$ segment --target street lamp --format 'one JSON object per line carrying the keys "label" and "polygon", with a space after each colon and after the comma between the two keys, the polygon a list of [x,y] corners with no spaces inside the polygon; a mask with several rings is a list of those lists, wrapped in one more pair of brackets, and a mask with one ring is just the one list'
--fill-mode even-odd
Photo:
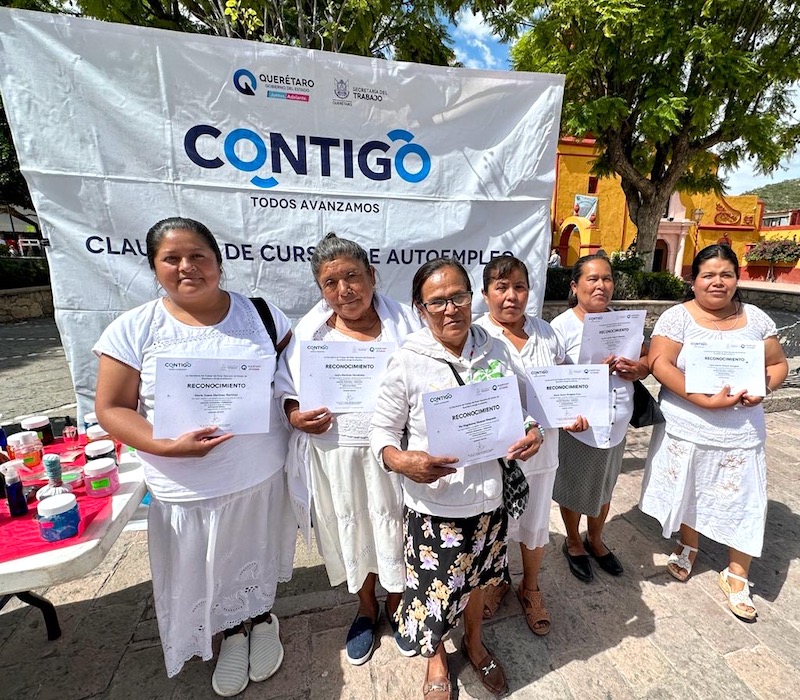
{"label": "street lamp", "polygon": [[695,251],[697,251],[698,246],[698,242],[699,226],[704,214],[703,208],[695,208],[692,214],[692,218],[694,222],[695,226],[694,233]]}

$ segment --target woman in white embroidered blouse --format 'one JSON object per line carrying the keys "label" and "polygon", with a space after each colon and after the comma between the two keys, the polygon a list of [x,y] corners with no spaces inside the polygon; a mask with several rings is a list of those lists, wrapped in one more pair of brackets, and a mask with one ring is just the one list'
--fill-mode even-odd
{"label": "woman in white embroidered blouse", "polygon": [[701,250],[693,261],[690,299],[662,314],[654,328],[649,357],[653,374],[662,384],[660,402],[666,423],[654,428],[643,480],[640,508],[660,521],[665,538],[679,529],[680,539],[666,566],[669,573],[682,582],[690,577],[701,533],[729,547],[729,564],[720,574],[718,582],[728,598],[728,605],[735,615],[748,621],[757,617],[747,580],[751,559],[761,555],[767,504],[766,488],[765,425],[761,396],[726,386],[713,395],[686,392],[686,344],[705,340],[717,346],[727,342],[763,341],[767,392],[778,389],[788,373],[788,365],[771,319],[758,308],[742,302],[737,289],[739,273],[738,258],[728,246],[713,245]]}

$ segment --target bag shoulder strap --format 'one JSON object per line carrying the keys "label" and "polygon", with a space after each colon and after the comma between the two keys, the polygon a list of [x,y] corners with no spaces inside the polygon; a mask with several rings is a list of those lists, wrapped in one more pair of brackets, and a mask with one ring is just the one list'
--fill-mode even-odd
{"label": "bag shoulder strap", "polygon": [[275,324],[273,316],[266,301],[260,297],[251,297],[250,300],[254,305],[263,324],[276,350],[278,358],[281,352],[278,348],[277,330]]}
{"label": "bag shoulder strap", "polygon": [[[460,386],[464,386],[465,384],[462,378],[461,378],[453,364],[447,361],[447,363],[455,377],[457,381]],[[501,458],[497,458],[498,463],[504,471],[510,466],[516,466],[516,463],[513,459],[514,464],[509,466],[505,459]]]}

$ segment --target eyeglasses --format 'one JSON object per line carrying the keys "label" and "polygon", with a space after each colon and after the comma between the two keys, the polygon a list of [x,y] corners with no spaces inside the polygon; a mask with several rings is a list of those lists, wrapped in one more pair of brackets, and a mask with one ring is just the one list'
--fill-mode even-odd
{"label": "eyeglasses", "polygon": [[443,313],[446,309],[448,304],[452,303],[454,307],[458,308],[466,306],[470,304],[472,299],[472,292],[463,292],[448,298],[440,298],[430,300],[421,304],[429,313],[434,314]]}

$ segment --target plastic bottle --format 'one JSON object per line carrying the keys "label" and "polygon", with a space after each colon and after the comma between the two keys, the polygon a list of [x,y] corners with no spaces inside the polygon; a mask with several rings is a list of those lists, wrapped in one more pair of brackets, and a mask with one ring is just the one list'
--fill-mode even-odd
{"label": "plastic bottle", "polygon": [[15,517],[27,514],[28,508],[23,489],[23,485],[16,468],[11,461],[2,466],[5,477],[6,489],[6,497],[10,515]]}
{"label": "plastic bottle", "polygon": [[[7,436],[1,424],[0,426],[0,450],[6,450],[7,444]],[[0,422],[3,416],[0,412]]]}

